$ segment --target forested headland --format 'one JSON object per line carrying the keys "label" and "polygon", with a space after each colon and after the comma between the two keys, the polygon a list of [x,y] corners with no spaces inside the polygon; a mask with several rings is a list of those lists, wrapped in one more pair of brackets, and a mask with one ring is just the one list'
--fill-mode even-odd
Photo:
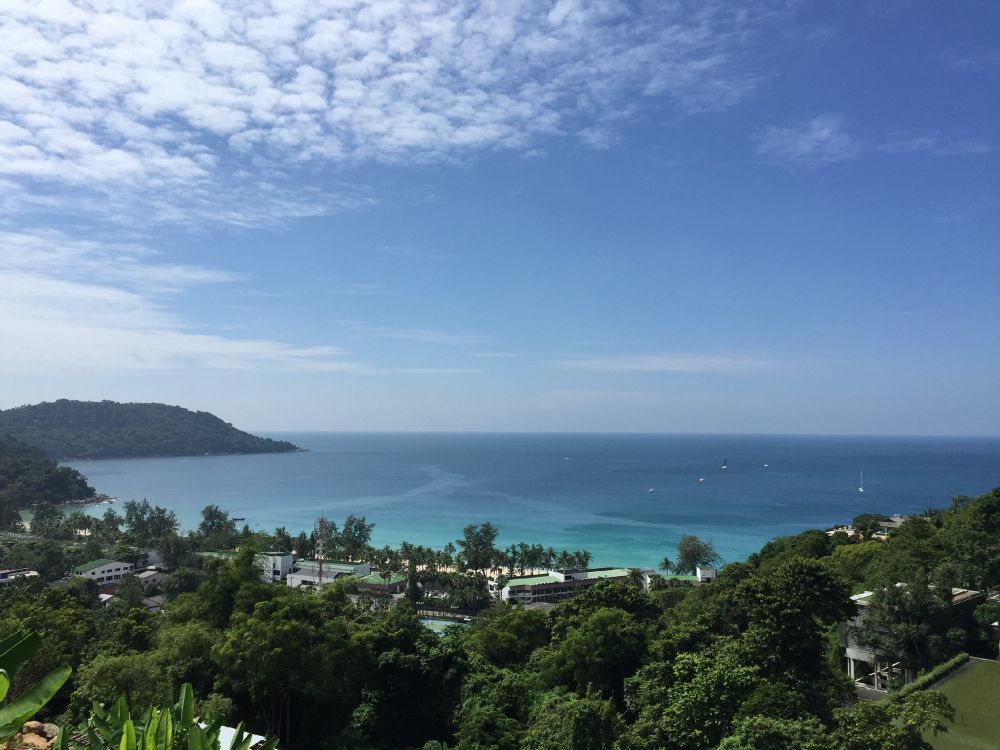
{"label": "forested headland", "polygon": [[[58,542],[73,533],[72,520],[47,530],[51,538],[9,544],[0,565],[51,565],[44,575],[52,579],[77,559],[101,556],[140,561],[143,548],[157,549],[174,572],[155,586],[168,599],[163,611],[152,615],[140,603],[145,592],[134,578],[122,581],[112,605],[99,606],[92,582],[75,579],[59,589],[25,581],[0,591],[0,633],[23,627],[43,633],[44,645],[18,676],[14,692],[60,664],[73,666],[73,676],[47,709],[49,717],[73,724],[86,718],[94,701],[107,704],[126,694],[135,713],[159,701],[166,685],[193,684],[200,710],[281,738],[283,748],[526,750],[911,750],[930,747],[926,738],[951,726],[954,712],[942,694],[929,689],[877,701],[858,700],[842,663],[844,629],[857,612],[851,593],[875,591],[866,624],[855,634],[880,652],[922,673],[962,652],[995,659],[997,598],[984,597],[969,621],[955,619],[949,605],[953,586],[994,593],[1000,584],[1000,488],[978,498],[957,497],[950,507],[909,518],[882,542],[817,530],[775,539],[746,561],[725,565],[714,582],[701,586],[669,577],[600,583],[547,611],[496,603],[486,587],[487,575],[515,575],[528,544],[497,549],[492,525],[472,523],[455,543],[440,551],[404,543],[397,548],[370,548],[371,523],[355,516],[328,528],[330,554],[369,561],[387,580],[401,570],[407,581],[404,596],[390,608],[386,599],[357,597],[358,579],[348,577],[315,592],[262,581],[255,552],[280,546],[308,556],[318,540],[305,535],[255,534],[216,507],[206,507],[200,528],[180,536],[172,513],[137,501],[90,521],[86,541]],[[421,607],[479,609],[471,625],[435,635],[417,617]],[[222,546],[239,548],[229,556],[198,554]],[[565,553],[564,559],[586,559],[585,553]]]}
{"label": "forested headland", "polygon": [[17,407],[0,411],[0,435],[8,435],[37,448],[45,455],[57,459],[91,459],[293,452],[301,449],[291,443],[256,436],[238,429],[213,414],[159,403],[120,403],[109,400],[94,402],[61,399],[56,401]]}
{"label": "forested headland", "polygon": [[83,502],[92,499],[96,492],[88,483],[85,477],[73,468],[59,466],[55,460],[46,456],[38,449],[13,438],[0,435],[0,529],[8,528],[20,523],[18,509],[34,506],[52,506]]}

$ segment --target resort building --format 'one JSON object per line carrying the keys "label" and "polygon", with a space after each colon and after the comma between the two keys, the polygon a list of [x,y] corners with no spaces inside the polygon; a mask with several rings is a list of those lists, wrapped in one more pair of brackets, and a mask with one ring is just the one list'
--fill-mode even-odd
{"label": "resort building", "polygon": [[293,570],[293,557],[291,553],[279,551],[269,551],[256,554],[256,559],[258,564],[261,569],[261,577],[264,582],[280,582],[285,581],[288,575]]}
{"label": "resort building", "polygon": [[511,578],[501,591],[501,600],[526,605],[541,602],[553,602],[560,601],[588,588],[603,580],[625,580],[630,576],[630,570],[626,568],[600,568],[587,570],[553,570],[546,574]]}
{"label": "resort building", "polygon": [[[913,680],[915,675],[912,669],[896,657],[883,662],[873,653],[856,642],[851,631],[860,625],[866,616],[866,608],[871,604],[874,592],[866,591],[851,597],[858,608],[857,615],[842,626],[841,643],[844,647],[844,653],[848,675],[855,684],[881,691],[907,684]],[[950,596],[950,617],[955,621],[970,620],[975,607],[984,600],[984,593],[961,588],[952,588]],[[896,586],[905,586],[902,582]]]}
{"label": "resort building", "polygon": [[19,568],[17,569],[0,569],[0,586],[6,585],[18,580],[37,578],[40,574],[36,571],[25,568]]}
{"label": "resort building", "polygon": [[99,559],[73,567],[73,576],[84,577],[95,581],[99,584],[117,581],[134,570],[134,566],[130,563],[104,559]]}
{"label": "resort building", "polygon": [[369,574],[359,578],[357,582],[357,588],[359,593],[367,593],[376,596],[391,596],[400,594],[406,589],[407,581],[407,576],[402,574],[398,574],[391,577],[387,580],[380,575],[376,573],[374,574]]}
{"label": "resort building", "polygon": [[341,577],[348,576],[364,577],[371,572],[370,564],[345,561],[334,561],[326,560],[322,561],[322,576],[320,570],[320,561],[312,560],[300,560],[294,562],[291,570],[286,576],[285,580],[287,585],[294,588],[305,586],[318,587],[325,585]]}

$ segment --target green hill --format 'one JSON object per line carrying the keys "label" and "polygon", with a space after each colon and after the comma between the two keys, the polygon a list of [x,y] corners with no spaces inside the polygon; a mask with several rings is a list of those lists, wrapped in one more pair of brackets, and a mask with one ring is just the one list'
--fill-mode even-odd
{"label": "green hill", "polygon": [[181,407],[155,403],[119,403],[111,401],[88,402],[63,399],[0,411],[0,435],[8,435],[37,448],[46,456],[59,459],[87,459],[294,452],[302,449],[288,442],[259,437],[239,430],[209,412],[194,412]]}
{"label": "green hill", "polygon": [[81,474],[72,468],[58,466],[55,460],[44,455],[37,449],[14,439],[0,435],[0,528],[7,528],[20,520],[16,509],[44,504],[59,504],[84,501],[94,497],[95,491]]}

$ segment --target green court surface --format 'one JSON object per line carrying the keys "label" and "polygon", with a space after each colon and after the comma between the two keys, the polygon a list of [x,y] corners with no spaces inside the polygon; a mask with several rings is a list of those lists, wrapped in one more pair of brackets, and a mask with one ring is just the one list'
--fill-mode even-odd
{"label": "green court surface", "polygon": [[997,750],[1000,746],[1000,662],[975,660],[954,675],[937,684],[934,688],[945,694],[955,708],[955,720],[948,733],[933,737],[927,734],[926,738],[936,750]]}

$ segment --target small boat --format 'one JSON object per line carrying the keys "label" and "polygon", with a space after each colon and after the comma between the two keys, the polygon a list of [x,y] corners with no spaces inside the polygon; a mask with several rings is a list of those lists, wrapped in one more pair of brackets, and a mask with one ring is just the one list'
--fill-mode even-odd
{"label": "small boat", "polygon": [[768,468],[769,464],[765,463],[763,464],[763,468]]}
{"label": "small boat", "polygon": [[648,493],[651,494],[655,493],[655,488],[651,487],[650,489],[649,487]]}
{"label": "small boat", "polygon": [[705,480],[705,478],[702,474],[699,478],[699,483],[703,483]]}
{"label": "small boat", "polygon": [[727,460],[725,457],[720,468],[723,470],[726,470],[727,468]]}
{"label": "small boat", "polygon": [[864,493],[863,471],[861,471],[860,474],[859,486],[858,489],[859,493]]}
{"label": "small boat", "polygon": [[564,461],[566,461],[570,460],[570,457],[567,455],[566,454],[563,458]]}

